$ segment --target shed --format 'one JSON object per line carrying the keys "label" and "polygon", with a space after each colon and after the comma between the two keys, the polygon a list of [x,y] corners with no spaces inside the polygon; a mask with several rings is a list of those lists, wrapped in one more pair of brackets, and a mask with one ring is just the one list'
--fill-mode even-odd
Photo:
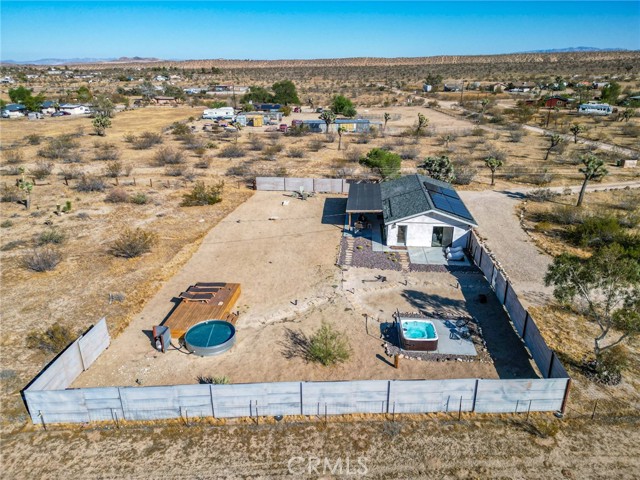
{"label": "shed", "polygon": [[556,108],[554,107],[562,108],[566,107],[569,102],[569,99],[564,97],[556,96],[552,96],[545,101],[545,107],[548,108]]}

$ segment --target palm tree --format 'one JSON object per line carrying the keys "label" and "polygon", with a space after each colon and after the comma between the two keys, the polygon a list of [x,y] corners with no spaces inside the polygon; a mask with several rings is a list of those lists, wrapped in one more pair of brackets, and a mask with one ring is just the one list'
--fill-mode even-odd
{"label": "palm tree", "polygon": [[490,169],[491,173],[491,186],[495,185],[495,173],[498,168],[502,167],[504,162],[500,159],[499,159],[494,156],[490,156],[485,159],[485,163],[488,168]]}
{"label": "palm tree", "polygon": [[322,112],[319,117],[322,121],[323,120],[326,125],[326,132],[328,135],[330,125],[334,122],[336,118],[336,114],[331,111],[326,110]]}
{"label": "palm tree", "polygon": [[590,180],[600,180],[609,173],[605,166],[604,161],[593,154],[586,154],[580,158],[584,166],[578,170],[584,175],[584,179],[576,206],[580,207],[582,204],[587,185]]}

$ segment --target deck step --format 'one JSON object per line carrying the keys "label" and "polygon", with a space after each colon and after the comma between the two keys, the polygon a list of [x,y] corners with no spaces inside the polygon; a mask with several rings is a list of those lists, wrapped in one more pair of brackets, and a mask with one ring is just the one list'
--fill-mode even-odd
{"label": "deck step", "polygon": [[345,265],[348,266],[352,265],[352,260],[354,245],[354,241],[355,241],[353,237],[347,237],[347,243],[345,255]]}
{"label": "deck step", "polygon": [[399,262],[402,268],[402,271],[407,272],[409,272],[410,268],[410,260],[407,252],[397,252],[396,254],[399,258]]}

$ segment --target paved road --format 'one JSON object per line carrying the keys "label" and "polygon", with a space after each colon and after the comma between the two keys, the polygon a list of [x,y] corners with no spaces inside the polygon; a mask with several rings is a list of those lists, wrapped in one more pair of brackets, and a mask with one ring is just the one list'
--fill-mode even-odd
{"label": "paved road", "polygon": [[[544,286],[543,279],[552,258],[537,248],[533,241],[521,227],[516,208],[532,188],[504,190],[466,191],[459,192],[479,225],[478,231],[486,240],[487,246],[493,251],[512,281],[514,286],[527,305],[540,305],[549,300],[553,289]],[[587,187],[589,191],[608,189],[640,188],[640,181],[605,184],[594,184]],[[566,187],[553,187],[554,192],[562,192]],[[580,185],[570,187],[573,192],[579,191]]]}

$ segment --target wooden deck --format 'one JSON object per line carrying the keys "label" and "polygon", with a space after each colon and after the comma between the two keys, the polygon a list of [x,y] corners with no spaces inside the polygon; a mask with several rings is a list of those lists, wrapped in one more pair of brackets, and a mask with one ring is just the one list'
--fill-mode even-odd
{"label": "wooden deck", "polygon": [[210,320],[224,320],[233,324],[237,321],[237,316],[231,312],[240,295],[241,291],[240,284],[230,283],[226,284],[222,283],[212,289],[208,287],[207,291],[213,292],[213,298],[207,302],[197,301],[182,299],[170,316],[163,324],[170,329],[172,338],[178,339],[182,337],[190,327],[203,321]]}

